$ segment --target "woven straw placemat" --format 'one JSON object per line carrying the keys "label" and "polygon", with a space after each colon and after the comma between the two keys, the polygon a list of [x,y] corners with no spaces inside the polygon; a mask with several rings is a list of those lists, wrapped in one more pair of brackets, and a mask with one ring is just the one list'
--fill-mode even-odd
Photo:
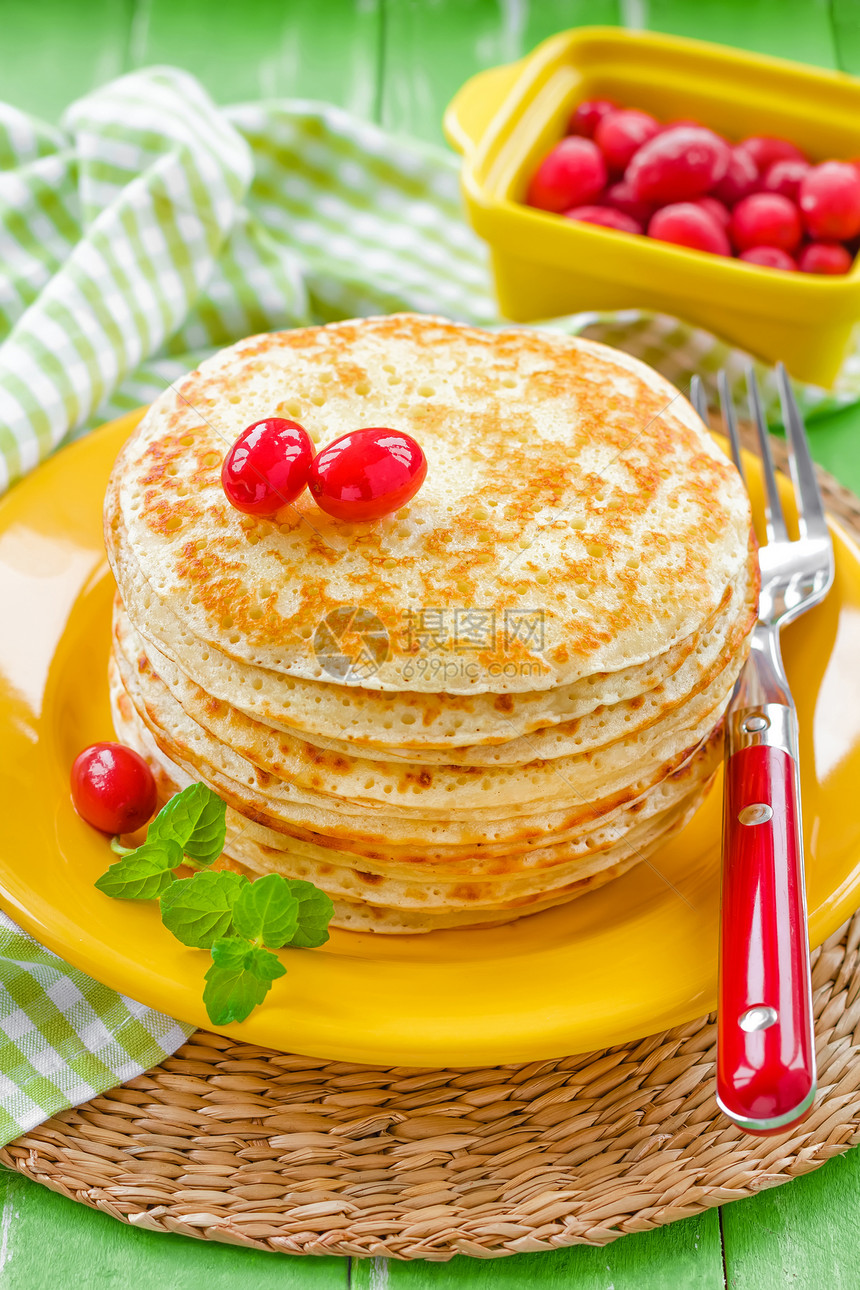
{"label": "woven straw placemat", "polygon": [[[795,1132],[761,1140],[744,1135],[721,1116],[714,1102],[715,1020],[712,1016],[634,1043],[574,1057],[481,1069],[418,1070],[339,1063],[284,1054],[198,1031],[173,1058],[129,1083],[51,1119],[0,1151],[0,1162],[76,1200],[141,1227],[285,1252],[446,1260],[457,1253],[491,1257],[587,1242],[597,1244],[680,1219],[806,1173],[860,1141],[860,912],[812,955],[820,1095],[810,1116]],[[860,532],[860,501],[822,473],[829,510]]]}

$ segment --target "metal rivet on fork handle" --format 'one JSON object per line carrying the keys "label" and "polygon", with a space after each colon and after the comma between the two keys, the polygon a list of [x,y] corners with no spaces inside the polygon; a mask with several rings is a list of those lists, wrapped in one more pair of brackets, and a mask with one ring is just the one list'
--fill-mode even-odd
{"label": "metal rivet on fork handle", "polygon": [[778,1015],[775,1009],[766,1005],[757,1005],[750,1008],[740,1016],[739,1021],[741,1028],[747,1032],[754,1032],[766,1030],[778,1021]]}
{"label": "metal rivet on fork handle", "polygon": [[764,823],[773,818],[773,810],[770,805],[763,803],[757,803],[746,806],[739,811],[737,818],[741,824],[749,826]]}

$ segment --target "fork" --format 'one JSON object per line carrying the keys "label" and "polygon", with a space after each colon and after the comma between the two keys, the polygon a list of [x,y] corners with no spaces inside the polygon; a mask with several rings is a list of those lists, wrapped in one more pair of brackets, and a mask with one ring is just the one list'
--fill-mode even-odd
{"label": "fork", "polygon": [[[761,1136],[784,1132],[805,1118],[816,1096],[816,1078],[801,816],[797,715],[780,653],[780,629],[823,600],[834,580],[833,548],[803,423],[784,366],[778,365],[777,378],[798,515],[799,539],[790,540],[780,497],[759,386],[752,367],[747,376],[750,411],[758,433],[766,496],[766,544],[760,548],[761,590],[750,655],[740,675],[726,714],[726,731],[717,1064],[717,1102],[722,1112],[744,1131]],[[736,467],[746,485],[736,418],[725,371],[718,376],[721,409]],[[690,400],[707,425],[707,405],[701,380],[693,377]]]}

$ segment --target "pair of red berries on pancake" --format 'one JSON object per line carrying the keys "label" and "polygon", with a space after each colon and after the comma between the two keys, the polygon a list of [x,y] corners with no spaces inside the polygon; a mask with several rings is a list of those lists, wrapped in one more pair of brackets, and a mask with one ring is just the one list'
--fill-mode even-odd
{"label": "pair of red berries on pancake", "polygon": [[347,521],[377,520],[401,508],[416,494],[426,476],[427,464],[423,451],[411,436],[383,426],[352,431],[327,444],[316,456],[310,435],[299,423],[273,416],[246,427],[222,462],[222,484],[229,501],[238,511],[257,516],[269,516],[297,499],[306,486],[321,509],[333,517]]}

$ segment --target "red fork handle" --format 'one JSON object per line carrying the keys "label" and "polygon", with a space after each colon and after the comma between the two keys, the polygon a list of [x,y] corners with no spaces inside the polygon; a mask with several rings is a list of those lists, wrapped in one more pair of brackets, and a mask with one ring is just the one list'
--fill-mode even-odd
{"label": "red fork handle", "polygon": [[784,748],[760,745],[738,748],[727,759],[724,804],[723,860],[717,1066],[717,1100],[723,1112],[744,1130],[761,1135],[784,1132],[807,1115],[815,1095],[815,1065],[800,816],[794,760]]}

